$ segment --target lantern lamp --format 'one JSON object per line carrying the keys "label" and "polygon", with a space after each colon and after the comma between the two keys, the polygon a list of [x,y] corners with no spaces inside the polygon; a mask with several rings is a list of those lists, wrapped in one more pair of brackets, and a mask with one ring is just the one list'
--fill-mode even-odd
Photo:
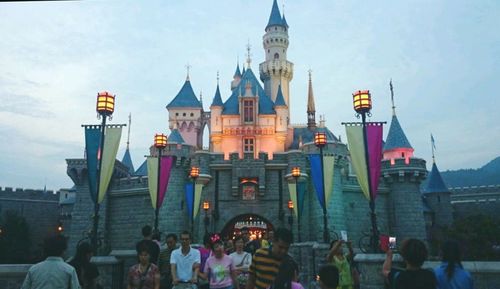
{"label": "lantern lamp", "polygon": [[199,171],[200,173],[199,167],[193,166],[192,168],[191,166],[190,176],[191,178],[195,178],[199,177]]}
{"label": "lantern lamp", "polygon": [[371,110],[372,106],[371,96],[369,90],[358,90],[357,92],[353,93],[353,102],[354,110],[358,113],[362,114],[363,113],[369,112]]}
{"label": "lantern lamp", "polygon": [[294,204],[292,200],[289,200],[288,203],[288,207],[290,210],[294,209]]}
{"label": "lantern lamp", "polygon": [[325,146],[327,142],[327,140],[326,133],[322,132],[317,132],[315,135],[314,142],[316,146],[321,147]]}
{"label": "lantern lamp", "polygon": [[292,176],[295,178],[299,178],[301,174],[301,172],[300,167],[293,167],[292,170]]}
{"label": "lantern lamp", "polygon": [[167,136],[164,134],[155,134],[154,141],[154,146],[157,148],[162,149],[166,147],[167,145]]}
{"label": "lantern lamp", "polygon": [[203,204],[203,209],[206,211],[210,209],[210,205],[208,201],[204,201]]}
{"label": "lantern lamp", "polygon": [[96,110],[99,114],[103,115],[108,116],[112,115],[114,111],[115,101],[115,96],[105,91],[98,93],[97,100]]}

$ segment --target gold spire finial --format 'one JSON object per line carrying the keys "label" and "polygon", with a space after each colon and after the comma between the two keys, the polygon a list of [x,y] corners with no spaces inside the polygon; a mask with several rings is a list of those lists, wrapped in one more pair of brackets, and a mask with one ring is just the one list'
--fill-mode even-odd
{"label": "gold spire finial", "polygon": [[391,97],[392,107],[392,111],[394,117],[396,115],[395,110],[394,98],[394,94],[392,82],[392,78],[391,77],[390,84]]}
{"label": "gold spire finial", "polygon": [[129,123],[128,128],[127,143],[127,145],[126,149],[128,150],[129,149],[130,137],[131,121],[131,113],[129,113],[128,120],[128,125]]}
{"label": "gold spire finial", "polygon": [[186,81],[190,81],[190,68],[192,67],[188,62],[185,67],[186,67],[187,71]]}
{"label": "gold spire finial", "polygon": [[220,75],[219,77],[219,71],[217,71],[217,85],[219,85],[219,79]]}
{"label": "gold spire finial", "polygon": [[249,39],[248,38],[247,49],[247,68],[250,68],[251,60],[251,47]]}

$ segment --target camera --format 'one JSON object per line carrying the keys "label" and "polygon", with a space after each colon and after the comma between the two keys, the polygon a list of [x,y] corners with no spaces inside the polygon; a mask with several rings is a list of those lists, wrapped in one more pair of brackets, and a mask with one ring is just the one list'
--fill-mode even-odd
{"label": "camera", "polygon": [[396,249],[396,237],[389,237],[389,249],[393,250]]}

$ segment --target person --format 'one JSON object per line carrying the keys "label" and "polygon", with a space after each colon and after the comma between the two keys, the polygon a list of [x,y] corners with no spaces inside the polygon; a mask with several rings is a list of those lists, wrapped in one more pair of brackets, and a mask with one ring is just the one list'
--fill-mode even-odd
{"label": "person", "polygon": [[339,272],[336,266],[331,264],[323,266],[322,266],[319,271],[318,279],[319,287],[322,289],[336,289],[339,283]]}
{"label": "person", "polygon": [[127,289],[160,289],[160,274],[159,270],[157,266],[151,262],[150,257],[150,247],[146,243],[142,243],[137,250],[137,254],[139,263],[130,267],[128,275]]}
{"label": "person", "polygon": [[234,241],[235,245],[236,251],[228,255],[232,258],[236,271],[238,284],[240,289],[245,289],[248,278],[248,271],[250,266],[252,262],[252,256],[250,253],[243,251],[244,242],[241,236],[237,236]]}
{"label": "person", "polygon": [[207,279],[203,278],[202,274],[204,273],[205,264],[208,258],[212,255],[212,251],[211,238],[218,238],[218,235],[211,234],[207,232],[204,236],[203,239],[203,247],[197,248],[200,252],[200,256],[201,260],[199,273],[198,286],[201,289],[209,289],[209,283]]}
{"label": "person", "polygon": [[298,264],[295,262],[293,262],[292,265],[293,273],[291,285],[291,289],[304,289],[304,288],[299,282],[299,271]]}
{"label": "person", "polygon": [[470,273],[463,269],[461,262],[461,254],[459,244],[455,241],[449,240],[444,242],[441,249],[442,257],[442,264],[433,270],[437,280],[438,289],[473,289],[473,281]]}
{"label": "person", "polygon": [[298,278],[298,266],[291,256],[285,255],[282,261],[277,275],[275,280],[271,286],[272,289],[294,289],[298,287],[302,287],[302,285],[297,282]]}
{"label": "person", "polygon": [[401,245],[400,252],[406,265],[406,270],[396,270],[392,268],[392,261],[393,251],[389,248],[386,253],[386,258],[384,262],[382,272],[391,287],[397,289],[435,289],[437,284],[434,274],[432,271],[421,268],[427,257],[427,250],[425,244],[421,241],[417,239],[405,239]]}
{"label": "person", "polygon": [[176,234],[171,233],[166,236],[165,243],[166,241],[166,247],[160,252],[159,259],[160,274],[161,278],[160,285],[161,289],[172,289],[172,279],[170,261],[171,253],[176,249],[177,245],[177,238]]}
{"label": "person", "polygon": [[67,247],[67,239],[61,235],[55,235],[45,238],[43,247],[44,253],[47,257],[45,260],[32,266],[29,270],[23,282],[21,289],[58,289],[56,288],[81,289],[75,268],[64,262],[62,257]]}
{"label": "person", "polygon": [[[336,266],[339,272],[339,289],[353,289],[354,282],[352,276],[350,262],[352,262],[354,254],[353,251],[352,246],[350,241],[338,240],[333,240],[330,244],[330,249],[327,255],[327,262]],[[342,245],[346,244],[348,249],[348,253],[344,255]]]}
{"label": "person", "polygon": [[170,259],[173,289],[197,289],[197,277],[199,273],[200,257],[200,251],[190,247],[191,235],[189,231],[183,231],[180,236],[181,247],[173,251]]}
{"label": "person", "polygon": [[267,231],[264,230],[262,233],[262,237],[260,241],[260,247],[263,248],[267,248],[271,245],[270,244],[268,240],[268,238]]}
{"label": "person", "polygon": [[256,251],[256,250],[260,248],[260,244],[259,244],[258,240],[251,240],[250,237],[250,233],[248,227],[243,227],[241,230],[241,235],[245,243],[244,250],[245,251],[253,255]]}
{"label": "person", "polygon": [[155,265],[158,264],[158,259],[160,251],[160,247],[158,245],[152,238],[153,233],[152,231],[152,227],[148,225],[145,225],[142,229],[143,240],[140,241],[136,243],[136,251],[144,244],[149,247],[150,257],[151,262],[155,264]]}
{"label": "person", "polygon": [[233,254],[231,253],[235,252],[234,244],[234,240],[232,239],[228,239],[227,241],[226,239],[225,246],[224,245],[226,252],[227,255]]}
{"label": "person", "polygon": [[99,273],[96,265],[90,262],[90,260],[93,255],[93,251],[91,246],[88,242],[84,242],[79,244],[75,255],[69,264],[74,267],[77,273],[78,279],[82,289],[93,289],[98,288],[96,280],[99,275]]}
{"label": "person", "polygon": [[236,270],[232,258],[225,254],[223,241],[220,239],[215,239],[212,245],[212,249],[213,253],[206,261],[202,275],[202,277],[209,280],[209,288],[212,289],[234,289],[232,288],[239,289],[239,285],[236,279]]}
{"label": "person", "polygon": [[249,272],[249,277],[247,283],[246,289],[265,289],[273,285],[280,268],[282,261],[286,258],[290,245],[294,239],[291,231],[285,228],[279,228],[276,232],[273,244],[268,248],[264,248],[258,249],[253,257]]}

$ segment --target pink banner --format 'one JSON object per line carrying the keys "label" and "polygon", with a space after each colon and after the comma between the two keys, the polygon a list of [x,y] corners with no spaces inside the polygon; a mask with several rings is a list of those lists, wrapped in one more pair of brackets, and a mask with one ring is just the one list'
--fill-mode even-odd
{"label": "pink banner", "polygon": [[367,143],[369,159],[369,164],[370,180],[371,182],[370,187],[372,195],[373,201],[377,197],[377,193],[381,171],[382,149],[383,128],[382,124],[374,123],[366,123],[367,137]]}
{"label": "pink banner", "polygon": [[172,156],[162,156],[161,161],[160,183],[159,197],[157,201],[158,203],[158,207],[161,207],[165,196],[168,185],[174,157]]}

